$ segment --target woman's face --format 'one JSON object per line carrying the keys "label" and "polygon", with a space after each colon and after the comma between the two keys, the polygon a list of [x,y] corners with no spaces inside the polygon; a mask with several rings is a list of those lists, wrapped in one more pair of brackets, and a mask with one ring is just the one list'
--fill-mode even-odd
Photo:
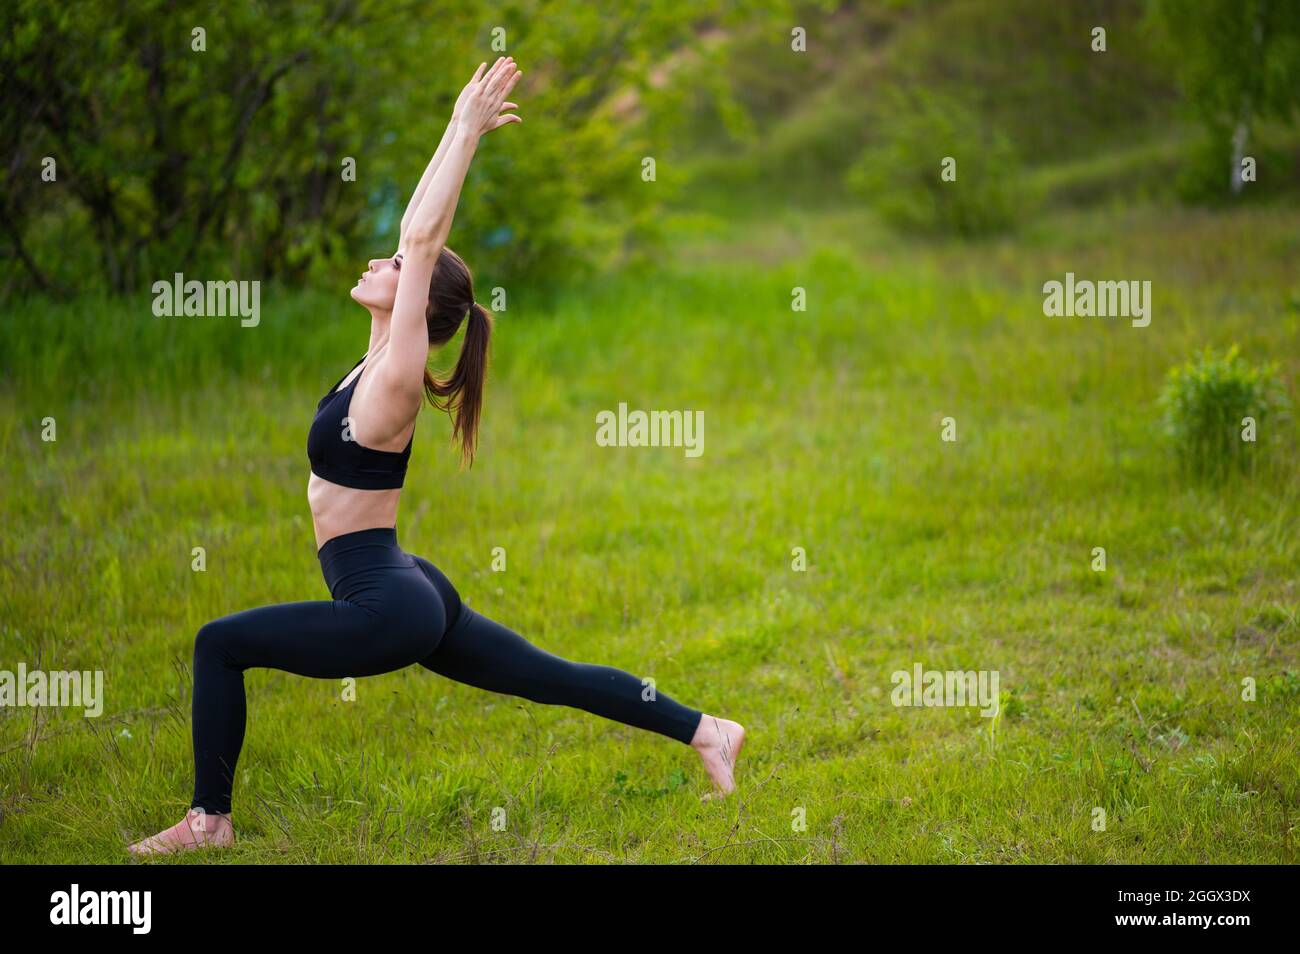
{"label": "woman's face", "polygon": [[350,292],[352,298],[363,306],[391,312],[394,304],[400,271],[402,255],[399,253],[391,257],[370,260],[368,267]]}

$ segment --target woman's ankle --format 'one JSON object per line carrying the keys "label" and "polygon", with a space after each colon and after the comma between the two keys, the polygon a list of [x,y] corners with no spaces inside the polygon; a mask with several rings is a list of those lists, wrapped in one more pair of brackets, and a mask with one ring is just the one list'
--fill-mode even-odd
{"label": "woman's ankle", "polygon": [[216,834],[224,828],[233,829],[233,820],[230,811],[225,813],[208,811],[200,807],[192,807],[187,813],[188,820],[191,830],[211,834]]}

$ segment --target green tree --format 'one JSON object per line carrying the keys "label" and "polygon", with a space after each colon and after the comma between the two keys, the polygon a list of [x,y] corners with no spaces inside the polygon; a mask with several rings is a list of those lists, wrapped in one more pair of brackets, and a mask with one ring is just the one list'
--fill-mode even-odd
{"label": "green tree", "polygon": [[1152,15],[1168,40],[1166,51],[1192,104],[1226,167],[1219,165],[1224,182],[1234,195],[1242,191],[1242,165],[1255,123],[1270,119],[1291,122],[1300,103],[1300,5],[1292,0],[1151,0]]}
{"label": "green tree", "polygon": [[[283,5],[244,0],[220,4],[165,0],[53,4],[40,0],[9,0],[0,10],[0,154],[9,178],[0,202],[0,294],[12,288],[133,291],[176,270],[300,281],[319,276],[345,259],[390,251],[403,205],[440,137],[456,96],[479,62],[508,51],[523,64],[526,78],[516,96],[525,123],[479,153],[462,197],[451,242],[481,272],[535,277],[595,266],[651,248],[672,176],[648,184],[639,176],[642,156],[660,156],[674,140],[674,69],[661,68],[674,52],[695,43],[698,30],[737,22],[764,6],[759,2],[645,0],[606,9],[558,0],[521,0],[486,12],[475,3],[402,0],[301,0]],[[42,181],[41,160],[48,155],[57,162],[57,181]],[[342,175],[345,157],[356,161],[355,182]]]}

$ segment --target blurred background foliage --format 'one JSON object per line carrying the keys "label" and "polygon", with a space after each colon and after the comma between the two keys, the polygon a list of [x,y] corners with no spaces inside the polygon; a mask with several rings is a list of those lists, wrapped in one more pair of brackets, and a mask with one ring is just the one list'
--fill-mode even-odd
{"label": "blurred background foliage", "polygon": [[[18,0],[0,13],[0,108],[8,183],[4,196],[3,289],[130,291],[177,270],[304,282],[342,262],[391,251],[403,206],[442,133],[456,96],[479,62],[495,58],[493,29],[503,27],[505,48],[525,65],[528,80],[518,94],[529,135],[497,135],[477,157],[457,215],[455,241],[474,263],[522,277],[608,265],[651,244],[656,231],[655,205],[667,190],[643,187],[639,159],[679,132],[671,104],[681,95],[675,59],[662,60],[664,50],[688,49],[701,20],[735,30],[757,6],[769,13],[780,5],[725,2],[635,4],[618,10],[542,0],[495,5],[389,0],[307,0],[291,3],[177,3],[170,0],[60,5]],[[50,155],[58,162],[56,182],[41,181],[41,161]],[[356,182],[344,181],[344,159],[356,160]],[[706,97],[726,90],[715,82],[697,90]],[[194,50],[193,29],[202,27],[204,51]]]}
{"label": "blurred background foliage", "polygon": [[[1270,169],[1297,169],[1295,110],[1300,94],[1300,4],[1269,0],[897,0],[869,3],[704,0],[596,5],[530,0],[493,5],[395,0],[298,0],[292,3],[103,2],[66,4],[13,0],[0,12],[0,129],[7,183],[0,201],[0,297],[38,291],[135,293],[175,271],[305,284],[391,249],[404,203],[441,134],[455,97],[477,63],[491,57],[495,29],[527,72],[518,94],[527,133],[495,136],[474,162],[451,243],[491,280],[531,284],[649,261],[671,237],[667,215],[726,215],[728,203],[780,189],[791,203],[866,201],[897,229],[973,238],[1017,228],[1043,207],[1166,195],[1184,202],[1246,201],[1233,173],[1244,154],[1267,158]],[[1247,190],[1254,202],[1293,188],[1296,177],[1272,173]],[[943,155],[957,157],[960,188],[942,188],[936,166]],[[815,23],[804,55],[790,55],[791,29]],[[1093,27],[1107,29],[1106,52],[1091,49]],[[646,156],[657,160],[653,188],[640,175]],[[57,181],[42,181],[42,159],[57,161]],[[346,158],[356,160],[356,182],[341,175]],[[192,50],[194,28],[204,29],[205,50]]]}

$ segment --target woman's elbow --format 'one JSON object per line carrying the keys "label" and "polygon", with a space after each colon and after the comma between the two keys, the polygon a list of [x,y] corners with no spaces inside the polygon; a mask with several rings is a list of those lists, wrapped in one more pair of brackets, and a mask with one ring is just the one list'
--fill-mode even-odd
{"label": "woman's elbow", "polygon": [[402,243],[405,249],[405,257],[436,258],[446,241],[446,230],[442,228],[425,228],[413,227],[403,237]]}

